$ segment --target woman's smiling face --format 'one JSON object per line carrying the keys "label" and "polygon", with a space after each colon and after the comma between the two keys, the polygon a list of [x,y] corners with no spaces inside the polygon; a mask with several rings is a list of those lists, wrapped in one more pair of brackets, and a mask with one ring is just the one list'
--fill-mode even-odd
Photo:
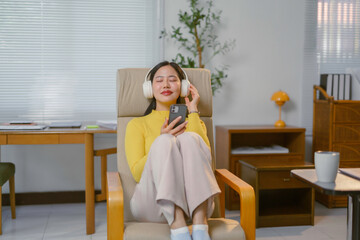
{"label": "woman's smiling face", "polygon": [[[156,110],[169,110],[170,104],[176,104],[177,99],[180,95],[181,87],[181,81],[175,69],[171,65],[167,65],[158,69],[154,76],[152,83],[152,88],[157,104]],[[162,109],[165,107],[167,109]]]}

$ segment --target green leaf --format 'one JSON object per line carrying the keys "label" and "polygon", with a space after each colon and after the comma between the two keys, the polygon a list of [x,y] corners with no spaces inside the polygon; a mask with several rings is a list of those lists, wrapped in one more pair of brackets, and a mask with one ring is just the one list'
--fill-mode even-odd
{"label": "green leaf", "polygon": [[[179,10],[178,17],[179,25],[171,27],[171,31],[168,34],[165,29],[161,31],[160,38],[173,39],[179,45],[179,49],[183,49],[171,60],[177,63],[182,67],[188,67],[193,68],[200,67],[199,57],[200,53],[202,57],[201,66],[204,66],[219,54],[226,54],[235,48],[235,40],[228,40],[223,43],[220,42],[216,34],[218,25],[220,22],[222,11],[213,9],[214,5],[212,0],[206,1],[206,4],[200,4],[198,0],[189,0],[189,11],[185,11]],[[211,75],[211,81],[213,93],[214,93],[220,88],[227,77],[228,66],[221,66],[219,67],[215,67]],[[193,57],[186,57],[182,54],[190,55]],[[198,45],[200,48],[200,52],[198,52]]]}

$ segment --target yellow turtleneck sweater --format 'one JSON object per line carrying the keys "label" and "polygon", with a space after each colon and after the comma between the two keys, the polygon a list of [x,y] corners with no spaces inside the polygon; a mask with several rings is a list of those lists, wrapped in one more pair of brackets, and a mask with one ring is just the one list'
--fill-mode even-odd
{"label": "yellow turtleneck sweater", "polygon": [[[128,163],[132,174],[137,183],[139,182],[143,170],[145,165],[150,148],[155,139],[160,135],[161,128],[165,121],[165,118],[168,118],[169,114],[169,111],[159,111],[153,110],[150,114],[143,117],[135,118],[131,120],[128,124],[126,129],[125,142],[125,150]],[[192,113],[188,115],[188,123],[186,127],[186,132],[194,132],[200,135],[206,144],[210,146],[209,140],[208,140],[206,127],[205,125],[197,113]]]}

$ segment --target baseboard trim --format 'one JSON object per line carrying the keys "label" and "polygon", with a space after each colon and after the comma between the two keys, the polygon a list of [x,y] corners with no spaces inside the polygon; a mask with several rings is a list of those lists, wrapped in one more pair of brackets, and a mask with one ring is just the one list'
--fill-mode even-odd
{"label": "baseboard trim", "polygon": [[[85,203],[85,191],[62,191],[60,192],[42,192],[20,193],[16,193],[15,196],[16,201],[16,205],[27,205],[46,204],[50,204],[73,203]],[[2,194],[3,205],[10,205],[9,194]],[[100,193],[100,190],[96,190],[94,194]]]}

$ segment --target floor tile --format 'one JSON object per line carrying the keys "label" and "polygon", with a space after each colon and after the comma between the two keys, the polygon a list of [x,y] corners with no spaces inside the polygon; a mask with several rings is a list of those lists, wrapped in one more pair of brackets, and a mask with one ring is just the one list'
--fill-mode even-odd
{"label": "floor tile", "polygon": [[[17,206],[17,219],[12,220],[10,216],[10,206],[3,206],[3,234],[0,238],[2,240],[63,240],[76,240],[80,239],[91,240],[103,240],[107,239],[106,204],[105,202],[95,203],[95,222],[96,232],[91,235],[86,235],[86,222],[85,203],[75,204],[34,205],[24,206]],[[329,209],[318,203],[315,203],[315,226],[301,226],[262,228],[256,228],[256,240],[339,240],[346,239],[346,208],[341,208]],[[239,221],[239,211],[226,211],[226,217]]]}
{"label": "floor tile", "polygon": [[285,239],[281,236],[278,235],[280,234],[273,229],[271,228],[258,228],[256,231],[256,239],[259,240],[283,240]]}
{"label": "floor tile", "polygon": [[86,236],[86,224],[85,215],[81,214],[70,214],[69,212],[61,213],[57,211],[51,213],[45,230],[44,239],[91,239],[91,236]]}
{"label": "floor tile", "polygon": [[3,222],[3,234],[0,238],[5,240],[22,239],[42,239],[45,231],[46,226],[48,219],[48,214],[41,213],[43,214],[30,214],[26,215],[22,214],[19,214],[16,219],[7,218],[7,220]]}
{"label": "floor tile", "polygon": [[332,240],[336,239],[339,240],[346,239],[346,208],[329,209],[319,203],[315,203],[315,216],[314,220],[315,224],[314,226],[297,226],[283,227],[261,228],[257,228],[256,233],[256,240],[273,240],[277,239],[282,240]]}
{"label": "floor tile", "polygon": [[65,215],[69,214],[71,215],[75,214],[82,215],[86,215],[86,207],[84,203],[71,203],[67,204],[53,204],[51,210],[51,214],[58,214],[62,216]]}
{"label": "floor tile", "polygon": [[9,216],[11,219],[11,214],[10,216],[11,212],[10,207],[4,206],[2,208],[2,222],[8,221],[7,220]]}
{"label": "floor tile", "polygon": [[107,220],[106,203],[104,202],[100,202],[102,203],[97,203],[95,207],[95,226],[96,230],[94,234],[92,236],[92,240],[106,240],[107,238]]}
{"label": "floor tile", "polygon": [[16,216],[23,216],[40,215],[48,215],[53,207],[54,206],[50,204],[47,204],[43,205],[24,205],[16,206]]}
{"label": "floor tile", "polygon": [[284,227],[280,230],[281,229],[275,229],[279,234],[281,236],[286,240],[330,240],[329,236],[316,229],[315,227],[311,226],[306,227],[300,226],[296,226],[298,227]]}
{"label": "floor tile", "polygon": [[100,234],[99,233],[92,235],[92,240],[107,240],[107,236],[106,232]]}

